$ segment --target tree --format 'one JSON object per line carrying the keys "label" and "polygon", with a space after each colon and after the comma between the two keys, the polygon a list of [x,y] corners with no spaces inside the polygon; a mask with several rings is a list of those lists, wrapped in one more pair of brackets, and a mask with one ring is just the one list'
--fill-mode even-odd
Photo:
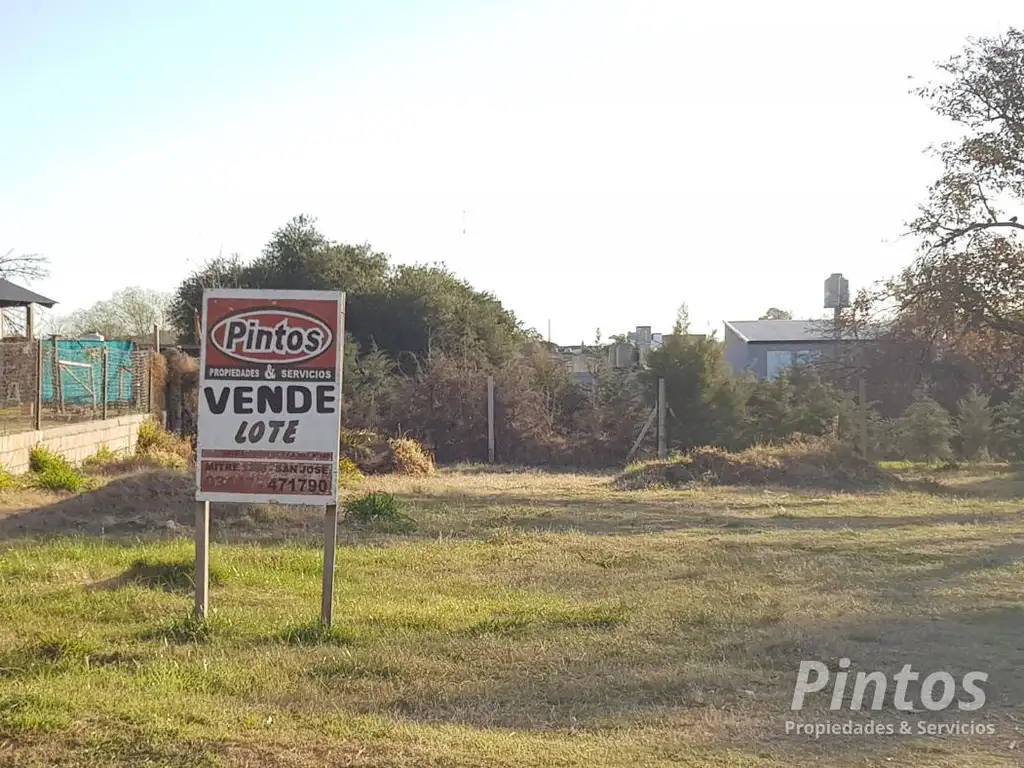
{"label": "tree", "polygon": [[750,383],[745,408],[746,440],[750,443],[763,443],[785,439],[796,432],[808,435],[825,435],[831,431],[835,418],[841,414],[843,395],[822,379],[814,366],[791,366],[775,379],[761,380]]}
{"label": "tree", "polygon": [[31,282],[46,278],[49,274],[49,263],[47,257],[39,254],[18,254],[12,249],[0,255],[0,278],[17,281]]}
{"label": "tree", "polygon": [[358,303],[362,310],[350,327],[360,343],[368,347],[373,343],[395,355],[405,351],[424,358],[439,353],[482,365],[495,364],[508,359],[516,353],[524,336],[516,318],[492,295],[478,291],[440,265],[401,265],[391,273],[382,291],[368,294]]}
{"label": "tree", "polygon": [[910,230],[920,241],[920,255],[910,268],[884,286],[884,291],[902,309],[916,305],[924,309],[936,328],[946,333],[972,329],[989,329],[1024,336],[1024,224],[1018,221],[1024,197],[1024,32],[1011,28],[1003,35],[969,40],[963,51],[939,66],[943,78],[915,89],[937,114],[948,119],[961,129],[961,136],[931,149],[944,166],[943,175],[934,183]]}
{"label": "tree", "polygon": [[238,255],[227,257],[219,256],[207,262],[187,277],[178,287],[170,303],[168,314],[171,323],[183,340],[198,344],[203,291],[210,288],[238,288],[247,287],[254,281],[251,272]]}
{"label": "tree", "polygon": [[397,370],[395,362],[374,346],[367,352],[359,356],[353,372],[351,388],[353,400],[363,406],[365,410],[362,415],[366,427],[373,429],[377,427],[378,410],[383,401],[384,405],[395,388],[396,382],[395,374]]}
{"label": "tree", "polygon": [[63,335],[76,336],[96,332],[108,338],[124,338],[150,335],[155,325],[166,328],[168,311],[171,301],[171,295],[135,286],[123,289],[113,294],[110,299],[97,302],[89,308],[78,310],[54,323]]}
{"label": "tree", "polygon": [[648,356],[648,368],[643,377],[647,387],[649,402],[654,403],[660,377],[665,379],[670,422],[669,441],[672,448],[684,451],[696,446],[707,445],[735,446],[741,438],[744,394],[724,360],[724,345],[712,336],[693,337],[688,334],[686,306],[682,306],[678,313],[672,336]]}
{"label": "tree", "polygon": [[247,265],[237,256],[214,259],[185,279],[176,291],[171,313],[175,328],[188,339],[194,337],[204,288],[221,287],[336,290],[346,292],[346,328],[364,351],[375,347],[402,365],[407,374],[416,359],[441,352],[460,359],[494,364],[511,356],[525,336],[518,321],[494,296],[478,291],[440,265],[390,266],[388,255],[373,251],[368,244],[356,246],[333,242],[320,233],[313,218],[300,215],[275,231],[259,257]]}
{"label": "tree", "polygon": [[973,387],[967,396],[959,400],[957,422],[961,455],[968,460],[980,460],[988,457],[992,428],[992,413],[989,407],[989,398]]}
{"label": "tree", "polygon": [[1024,386],[1019,386],[1010,399],[995,408],[995,437],[998,453],[1002,458],[1018,461],[1024,460]]}
{"label": "tree", "polygon": [[919,392],[917,397],[897,423],[896,428],[901,449],[906,457],[913,460],[949,460],[952,456],[950,441],[954,434],[952,422],[948,411],[932,399]]}
{"label": "tree", "polygon": [[793,320],[793,313],[788,310],[784,310],[772,307],[764,314],[758,320]]}

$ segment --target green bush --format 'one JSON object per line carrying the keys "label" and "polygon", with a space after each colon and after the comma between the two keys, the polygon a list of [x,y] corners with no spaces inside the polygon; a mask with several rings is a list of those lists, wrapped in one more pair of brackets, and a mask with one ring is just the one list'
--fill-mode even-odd
{"label": "green bush", "polygon": [[0,490],[11,490],[19,488],[21,485],[17,477],[16,477],[0,465]]}
{"label": "green bush", "polygon": [[29,470],[34,473],[40,474],[51,468],[67,463],[66,459],[52,451],[42,444],[38,444],[30,450],[29,457]]}
{"label": "green bush", "polygon": [[86,478],[64,458],[41,444],[37,444],[29,453],[29,467],[33,477],[33,485],[44,490],[78,492],[86,486]]}
{"label": "green bush", "polygon": [[83,469],[98,469],[117,461],[118,457],[107,445],[101,445],[95,453],[83,460],[82,465]]}
{"label": "green bush", "polygon": [[369,526],[397,531],[406,531],[415,528],[415,522],[401,511],[401,503],[393,494],[382,492],[371,492],[357,498],[346,501],[343,506],[345,513],[344,522],[359,526]]}

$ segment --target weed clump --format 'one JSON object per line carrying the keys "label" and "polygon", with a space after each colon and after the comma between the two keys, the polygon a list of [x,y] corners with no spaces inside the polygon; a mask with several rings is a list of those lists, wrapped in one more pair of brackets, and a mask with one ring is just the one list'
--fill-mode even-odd
{"label": "weed clump", "polygon": [[301,646],[334,645],[344,646],[354,644],[358,638],[354,631],[335,626],[329,627],[319,621],[288,626],[280,635],[280,639],[287,644]]}
{"label": "weed clump", "polygon": [[401,511],[401,503],[393,494],[382,492],[371,492],[357,498],[346,501],[343,506],[345,514],[343,520],[346,524],[363,527],[370,527],[397,532],[402,532],[414,529],[416,522]]}
{"label": "weed clump", "polygon": [[433,456],[418,442],[407,437],[387,438],[370,430],[342,430],[340,441],[340,450],[343,462],[339,465],[343,472],[347,468],[353,468],[364,474],[374,474],[393,473],[418,476],[430,475],[436,472]]}
{"label": "weed clump", "polygon": [[339,485],[352,484],[361,480],[364,476],[355,462],[347,456],[341,456],[339,460],[338,475],[338,479]]}
{"label": "weed clump", "polygon": [[16,476],[11,473],[4,467],[0,466],[0,490],[14,490],[20,488],[22,484]]}
{"label": "weed clump", "polygon": [[82,468],[86,470],[100,469],[119,460],[117,454],[105,445],[101,445],[94,454],[83,460],[82,464]]}
{"label": "weed clump", "polygon": [[393,471],[399,474],[417,476],[433,475],[436,471],[433,459],[420,443],[410,438],[395,438],[388,441],[393,454],[392,464]]}
{"label": "weed clump", "polygon": [[29,456],[29,468],[32,476],[31,483],[36,487],[44,490],[78,492],[87,486],[87,479],[62,456],[41,444],[38,444],[31,449]]}
{"label": "weed clump", "polygon": [[73,638],[54,635],[42,638],[38,644],[32,648],[31,655],[40,660],[51,663],[57,663],[63,661],[79,661],[86,658],[95,651],[94,646],[80,638]]}
{"label": "weed clump", "polygon": [[208,642],[212,639],[214,633],[213,628],[209,622],[193,615],[189,615],[173,621],[169,624],[144,633],[141,639],[150,640],[161,640],[167,643],[186,644],[200,644]]}
{"label": "weed clump", "polygon": [[836,490],[851,490],[890,489],[900,484],[896,477],[854,453],[851,448],[826,438],[804,438],[799,436],[786,443],[777,445],[758,445],[739,452],[731,452],[715,447],[703,447],[663,460],[643,462],[631,465],[613,481],[613,487],[620,490],[633,490],[662,487],[676,487],[697,484],[726,485],[774,486]]}
{"label": "weed clump", "polygon": [[136,455],[154,463],[176,469],[186,469],[194,462],[194,450],[190,441],[179,437],[164,428],[153,420],[146,420],[140,425],[136,445]]}

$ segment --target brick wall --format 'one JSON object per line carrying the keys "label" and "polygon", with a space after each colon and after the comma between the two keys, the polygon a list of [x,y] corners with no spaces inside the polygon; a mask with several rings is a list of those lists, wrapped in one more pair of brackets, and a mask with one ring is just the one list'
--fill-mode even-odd
{"label": "brick wall", "polygon": [[28,471],[29,450],[37,444],[41,443],[74,463],[79,463],[105,445],[112,451],[123,454],[130,454],[134,452],[140,424],[148,418],[144,413],[103,420],[97,420],[64,426],[0,436],[0,464],[8,471],[16,474]]}

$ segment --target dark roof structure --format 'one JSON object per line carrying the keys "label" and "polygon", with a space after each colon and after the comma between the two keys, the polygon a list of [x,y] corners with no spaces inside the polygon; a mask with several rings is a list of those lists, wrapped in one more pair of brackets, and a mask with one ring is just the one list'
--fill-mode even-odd
{"label": "dark roof structure", "polygon": [[5,279],[0,278],[0,307],[4,308],[15,307],[26,307],[32,304],[36,304],[51,309],[57,302],[15,284]]}

